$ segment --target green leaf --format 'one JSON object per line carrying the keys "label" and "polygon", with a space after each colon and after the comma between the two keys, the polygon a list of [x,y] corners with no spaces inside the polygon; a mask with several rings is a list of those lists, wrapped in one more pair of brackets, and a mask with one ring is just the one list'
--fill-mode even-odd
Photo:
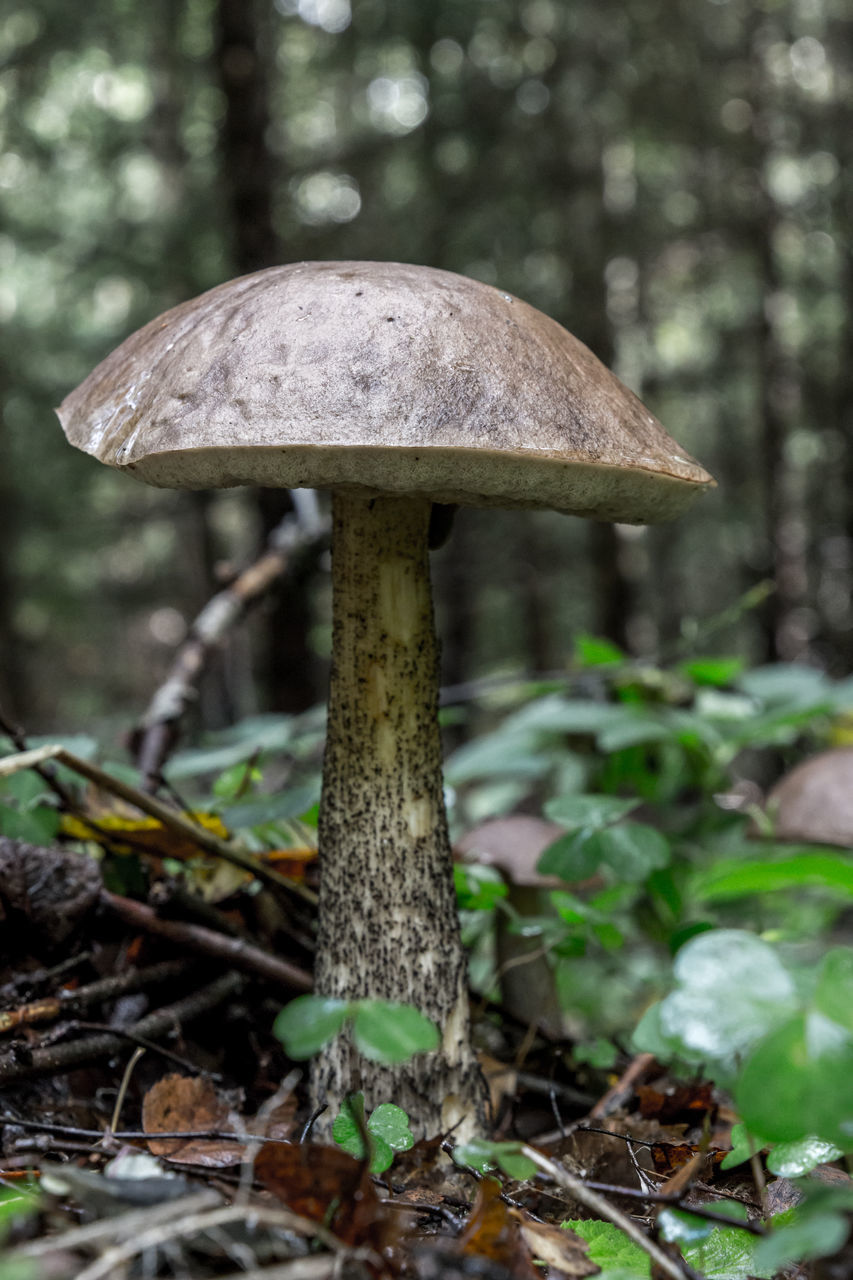
{"label": "green leaf", "polygon": [[714,1228],[714,1224],[694,1214],[679,1209],[663,1208],[658,1215],[657,1224],[662,1239],[668,1242],[676,1242],[686,1245],[706,1240]]}
{"label": "green leaf", "polygon": [[624,662],[625,656],[622,650],[606,638],[596,637],[583,633],[575,636],[574,647],[574,658],[576,663],[583,667],[606,666],[616,666]]}
{"label": "green leaf", "polygon": [[735,657],[727,658],[696,658],[680,664],[678,670],[698,685],[718,687],[728,685],[743,672],[745,664],[742,659]]}
{"label": "green leaf", "polygon": [[671,854],[669,842],[659,831],[649,825],[637,822],[628,821],[597,832],[595,838],[599,852],[600,862],[607,866],[619,881],[642,882],[655,870],[663,868],[670,862]]}
{"label": "green leaf", "polygon": [[363,1132],[366,1127],[364,1096],[361,1091],[347,1095],[342,1101],[341,1110],[333,1122],[332,1131],[333,1139],[344,1151],[358,1159],[364,1159],[366,1153]]}
{"label": "green leaf", "polygon": [[[389,1102],[377,1107],[366,1122],[366,1128],[371,1141],[370,1168],[371,1173],[380,1173],[390,1167],[395,1152],[410,1149],[414,1143],[414,1137],[409,1127],[408,1117],[402,1109]],[[366,1153],[363,1132],[365,1126],[363,1093],[356,1093],[344,1099],[341,1111],[334,1121],[332,1132],[334,1140],[348,1153],[359,1159],[365,1159]]]}
{"label": "green leaf", "polygon": [[768,1236],[757,1243],[754,1250],[754,1264],[762,1268],[761,1274],[777,1274],[790,1262],[801,1262],[834,1254],[844,1245],[849,1234],[849,1223],[842,1213],[824,1211],[809,1212],[806,1206],[783,1216],[788,1220]]}
{"label": "green leaf", "polygon": [[624,799],[607,795],[570,795],[556,798],[546,804],[544,811],[549,820],[571,829],[587,828],[592,829],[600,829],[620,820],[640,804],[639,799]]}
{"label": "green leaf", "polygon": [[841,1157],[843,1153],[837,1146],[813,1137],[807,1137],[800,1140],[779,1144],[770,1151],[766,1160],[767,1168],[779,1177],[791,1178],[802,1177],[821,1164],[833,1162]]}
{"label": "green leaf", "polygon": [[742,897],[752,894],[812,886],[819,886],[841,890],[853,896],[853,862],[844,856],[827,854],[823,848],[817,847],[812,851],[772,861],[750,858],[737,858],[720,860],[694,877],[691,887],[692,895],[698,900],[710,902]]}
{"label": "green leaf", "polygon": [[664,742],[673,737],[672,730],[663,719],[632,712],[631,715],[602,729],[597,738],[597,745],[600,751],[606,754],[620,751],[633,746],[656,742]]}
{"label": "green leaf", "polygon": [[440,1039],[437,1027],[413,1006],[401,1003],[364,999],[353,1003],[351,1007],[354,1012],[353,1036],[356,1047],[368,1059],[390,1065],[405,1062],[418,1053],[431,1051],[438,1047]]}
{"label": "green leaf", "polygon": [[853,947],[838,947],[829,951],[824,958],[819,973],[814,998],[814,1004],[817,1010],[853,1033]]}
{"label": "green leaf", "polygon": [[[688,1062],[699,1064],[713,1063],[722,1074],[733,1069],[738,1058],[753,1047],[765,1034],[792,1014],[798,1003],[793,981],[772,947],[742,930],[715,930],[695,935],[679,951],[674,962],[675,990],[645,1015],[634,1036],[639,1047],[643,1040],[655,1042],[658,1051],[669,1045],[669,1057],[674,1052]],[[768,1132],[744,1114],[743,1118],[756,1132]]]}
{"label": "green leaf", "polygon": [[562,1227],[573,1231],[588,1243],[588,1258],[602,1269],[605,1277],[614,1272],[632,1280],[649,1280],[651,1269],[649,1256],[618,1228],[609,1223],[596,1220],[568,1220],[561,1223]]}
{"label": "green leaf", "polygon": [[738,679],[738,687],[768,706],[794,702],[812,701],[817,702],[828,696],[831,686],[827,677],[817,669],[799,664],[776,663],[744,672]]}
{"label": "green leaf", "polygon": [[483,1139],[475,1139],[468,1143],[457,1146],[453,1153],[453,1160],[460,1166],[469,1166],[484,1173],[492,1172],[498,1168],[517,1181],[525,1181],[534,1177],[537,1171],[535,1163],[522,1153],[522,1142],[494,1142]]}
{"label": "green leaf", "polygon": [[23,811],[0,803],[0,834],[10,839],[22,840],[35,845],[46,845],[52,842],[59,828],[61,816],[57,810],[47,807],[36,807]]}
{"label": "green leaf", "polygon": [[853,1094],[853,1035],[838,1023],[825,1017],[821,1012],[813,1011],[793,1017],[766,1036],[755,1048],[743,1067],[735,1093],[738,1109],[746,1124],[772,1141],[790,1142],[812,1135],[847,1150],[853,1150],[853,1122],[851,1118],[851,1098]]}
{"label": "green leaf", "polygon": [[586,1063],[600,1070],[609,1070],[613,1068],[618,1058],[618,1050],[612,1042],[600,1037],[590,1042],[575,1044],[572,1050],[573,1060],[577,1063]]}
{"label": "green leaf", "polygon": [[289,1057],[298,1060],[306,1059],[314,1055],[341,1030],[351,1010],[351,1005],[346,1001],[313,995],[304,995],[293,1000],[278,1014],[273,1027],[273,1034],[281,1040]]}
{"label": "green leaf", "polygon": [[479,911],[488,911],[494,909],[496,903],[507,896],[508,889],[499,871],[493,867],[455,863],[453,868],[457,902],[460,910]]}
{"label": "green leaf", "polygon": [[556,876],[565,881],[571,883],[589,878],[598,871],[600,863],[600,848],[595,838],[597,834],[594,830],[582,829],[560,837],[543,852],[537,864],[539,874]]}
{"label": "green leaf", "polygon": [[766,1144],[763,1140],[751,1134],[744,1123],[738,1123],[733,1126],[731,1132],[732,1148],[723,1159],[720,1166],[724,1171],[736,1167],[751,1159],[753,1155],[761,1151]]}
{"label": "green leaf", "polygon": [[262,771],[247,761],[234,765],[222,772],[213,782],[212,791],[219,800],[230,801],[235,799],[239,796],[251,791],[254,786],[262,780]]}
{"label": "green leaf", "polygon": [[230,805],[223,811],[222,818],[227,827],[232,831],[244,830],[280,820],[297,819],[315,801],[319,791],[319,781],[315,781],[274,794],[255,796],[249,801]]}
{"label": "green leaf", "polygon": [[409,1126],[409,1118],[404,1110],[392,1103],[382,1103],[372,1113],[368,1122],[368,1128],[375,1139],[381,1139],[395,1152],[410,1150],[414,1144],[414,1136]]}
{"label": "green leaf", "polygon": [[756,1238],[746,1231],[733,1227],[715,1227],[706,1239],[693,1243],[683,1243],[682,1250],[685,1261],[708,1280],[772,1280],[773,1270],[759,1264],[756,1258]]}

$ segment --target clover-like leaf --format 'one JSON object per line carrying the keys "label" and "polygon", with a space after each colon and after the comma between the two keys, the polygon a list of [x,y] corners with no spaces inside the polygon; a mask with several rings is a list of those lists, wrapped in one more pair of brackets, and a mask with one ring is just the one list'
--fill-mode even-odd
{"label": "clover-like leaf", "polygon": [[341,1030],[350,1011],[350,1004],[342,1000],[312,995],[304,995],[293,1000],[278,1014],[273,1027],[274,1035],[281,1040],[289,1057],[298,1060],[306,1059],[314,1055]]}

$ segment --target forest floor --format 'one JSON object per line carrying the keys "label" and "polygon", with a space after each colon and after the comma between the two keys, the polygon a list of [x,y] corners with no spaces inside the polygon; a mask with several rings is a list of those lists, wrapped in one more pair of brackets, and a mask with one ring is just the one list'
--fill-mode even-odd
{"label": "forest floor", "polygon": [[[275,1015],[291,996],[286,975],[304,972],[309,908],[300,902],[289,925],[290,955],[284,956],[269,890],[241,898],[241,911],[218,910],[222,954],[200,954],[198,912],[179,894],[148,908],[115,910],[126,899],[106,892],[93,860],[5,840],[0,842],[0,900],[5,912],[0,990],[0,1121],[7,1252],[0,1261],[1,1280],[41,1277],[257,1277],[311,1280],[334,1276],[585,1276],[616,1267],[609,1224],[630,1225],[637,1244],[623,1237],[622,1275],[703,1275],[659,1230],[661,1207],[699,1209],[701,1222],[731,1222],[731,1208],[757,1234],[762,1218],[785,1207],[796,1193],[784,1178],[763,1186],[755,1159],[725,1173],[719,1166],[731,1145],[731,1112],[707,1082],[671,1080],[649,1056],[624,1057],[608,1074],[573,1059],[573,1044],[519,1024],[499,1008],[475,1002],[476,1028],[492,1099],[495,1137],[509,1156],[533,1153],[540,1169],[535,1179],[460,1167],[452,1161],[453,1134],[417,1142],[380,1175],[336,1146],[312,1141],[302,1072],[271,1033]],[[272,937],[286,973],[262,974],[254,957]]]}

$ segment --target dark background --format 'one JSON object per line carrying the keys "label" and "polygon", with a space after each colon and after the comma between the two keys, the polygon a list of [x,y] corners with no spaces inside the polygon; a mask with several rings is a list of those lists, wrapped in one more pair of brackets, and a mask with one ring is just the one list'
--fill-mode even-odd
{"label": "dark background", "polygon": [[[286,494],[159,492],[110,472],[67,447],[51,409],[120,339],[165,308],[236,274],[299,258],[383,258],[438,265],[500,285],[550,313],[581,337],[643,397],[677,440],[715,474],[720,486],[675,526],[646,530],[595,525],[548,513],[460,512],[452,542],[434,560],[446,683],[502,671],[544,672],[566,667],[578,631],[607,636],[634,654],[666,661],[690,653],[739,653],[750,661],[806,661],[842,675],[852,668],[853,337],[850,330],[853,97],[853,31],[844,0],[336,0],[45,0],[11,7],[0,20],[0,256],[0,704],[32,732],[87,727],[113,739],[137,717],[195,613],[232,567],[248,561],[287,506]],[[321,557],[232,637],[206,681],[200,711],[211,726],[262,709],[297,710],[322,698],[329,636],[327,567]]]}

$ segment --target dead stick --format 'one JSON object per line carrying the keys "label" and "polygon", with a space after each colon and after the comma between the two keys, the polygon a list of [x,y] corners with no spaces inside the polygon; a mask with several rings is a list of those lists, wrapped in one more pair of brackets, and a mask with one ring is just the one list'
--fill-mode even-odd
{"label": "dead stick", "polygon": [[[67,1070],[76,1065],[110,1055],[124,1044],[121,1034],[103,1033],[82,1039],[33,1050],[25,1062],[16,1054],[0,1054],[0,1084],[28,1078],[32,1075]],[[240,989],[244,981],[240,974],[228,971],[203,988],[170,1005],[152,1012],[127,1029],[134,1034],[152,1039],[171,1031],[174,1027],[197,1017],[222,1003]]]}
{"label": "dead stick", "polygon": [[266,548],[257,560],[241,572],[228,586],[211,598],[193,622],[188,636],[177,652],[167,677],[154,694],[139,724],[131,735],[135,745],[135,757],[145,791],[155,790],[161,780],[161,770],[178,737],[177,727],[188,707],[197,697],[195,685],[213,651],[228,631],[247,614],[250,608],[289,568],[296,554],[327,540],[328,524],[319,514],[315,495],[297,491],[292,494],[296,511],[287,515],[271,533]]}
{"label": "dead stick", "polygon": [[133,969],[98,980],[74,990],[62,990],[57,996],[47,996],[20,1006],[14,1010],[0,1011],[0,1034],[22,1025],[32,1025],[38,1022],[50,1021],[61,1016],[72,1015],[106,999],[122,994],[143,989],[178,976],[183,971],[182,961],[171,960],[140,969]]}
{"label": "dead stick", "polygon": [[101,901],[125,922],[135,928],[166,938],[175,943],[218,958],[237,968],[256,974],[289,988],[305,992],[313,990],[313,979],[307,971],[269,954],[240,938],[226,935],[198,924],[162,919],[150,906],[101,890]]}

